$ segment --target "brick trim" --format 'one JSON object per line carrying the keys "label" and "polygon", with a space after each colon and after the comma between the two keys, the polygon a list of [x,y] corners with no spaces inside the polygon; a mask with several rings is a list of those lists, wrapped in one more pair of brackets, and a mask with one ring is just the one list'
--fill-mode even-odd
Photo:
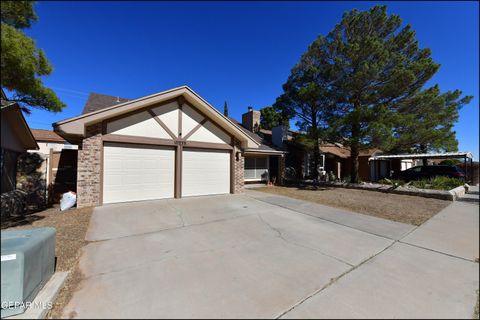
{"label": "brick trim", "polygon": [[236,139],[234,139],[233,159],[232,163],[234,164],[233,173],[233,193],[240,193],[244,192],[244,154],[241,148],[241,142]]}
{"label": "brick trim", "polygon": [[82,141],[81,148],[78,152],[77,181],[77,208],[101,205],[102,188],[103,162],[102,156],[103,152],[102,129],[102,123],[97,123],[86,128],[86,136]]}

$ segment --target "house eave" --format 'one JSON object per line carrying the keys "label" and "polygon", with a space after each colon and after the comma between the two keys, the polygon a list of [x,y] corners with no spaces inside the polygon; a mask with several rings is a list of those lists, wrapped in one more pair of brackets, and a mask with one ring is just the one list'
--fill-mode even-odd
{"label": "house eave", "polygon": [[103,109],[57,122],[53,124],[54,130],[56,132],[67,140],[67,136],[85,136],[85,128],[90,125],[98,123],[115,116],[119,116],[126,113],[157,104],[165,101],[183,96],[187,102],[197,107],[225,130],[231,134],[241,142],[243,148],[255,148],[259,146],[258,142],[251,138],[240,130],[226,117],[196,93],[192,89],[187,86],[182,86],[158,93],[122,103]]}

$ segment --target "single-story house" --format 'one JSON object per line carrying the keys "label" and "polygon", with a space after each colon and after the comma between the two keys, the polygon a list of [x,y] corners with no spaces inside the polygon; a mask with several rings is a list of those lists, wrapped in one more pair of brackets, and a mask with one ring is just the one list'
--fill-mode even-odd
{"label": "single-story house", "polygon": [[[313,152],[306,149],[295,141],[295,137],[301,133],[289,129],[283,126],[279,126],[269,130],[260,129],[260,133],[266,141],[271,141],[274,146],[286,152],[286,167],[293,168],[295,172],[295,176],[291,176],[288,178],[297,179],[309,179],[313,177],[314,166],[313,165]],[[320,159],[319,168],[328,174],[332,173],[337,179],[345,179],[351,175],[352,165],[352,161],[350,148],[340,143],[322,142],[319,145]],[[370,169],[368,159],[373,156],[382,154],[384,152],[377,148],[365,148],[360,150],[359,155],[359,176],[361,180],[368,181],[370,177]]]}
{"label": "single-story house", "polygon": [[48,155],[51,151],[55,152],[59,152],[64,149],[77,149],[78,147],[77,145],[73,145],[67,141],[59,135],[52,130],[36,129],[30,129],[37,143],[39,148],[36,152],[39,152]]}
{"label": "single-story house", "polygon": [[8,100],[3,90],[1,90],[1,174],[2,178],[1,185],[1,193],[11,191],[16,189],[17,161],[18,155],[30,149],[38,150],[38,146],[18,104]]}
{"label": "single-story house", "polygon": [[79,146],[77,169],[77,207],[94,206],[110,203],[230,193],[237,193],[243,191],[245,180],[264,180],[266,167],[269,173],[276,173],[278,180],[282,179],[284,152],[269,147],[255,132],[261,118],[251,111],[240,125],[225,116],[186,85],[133,100],[96,94],[90,96],[81,115],[54,123],[54,131],[66,140]]}

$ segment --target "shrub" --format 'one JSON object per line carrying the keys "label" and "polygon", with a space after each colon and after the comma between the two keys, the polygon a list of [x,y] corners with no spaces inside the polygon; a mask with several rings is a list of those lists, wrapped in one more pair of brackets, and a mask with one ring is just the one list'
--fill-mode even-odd
{"label": "shrub", "polygon": [[465,183],[461,179],[451,178],[442,176],[438,176],[431,179],[427,179],[415,181],[411,181],[411,185],[423,189],[448,190],[450,190],[463,185]]}
{"label": "shrub", "polygon": [[17,189],[27,193],[26,200],[27,209],[32,210],[43,210],[46,206],[46,192],[47,190],[45,174],[46,168],[44,164],[45,159],[38,153],[24,153],[18,156],[17,171]]}
{"label": "shrub", "polygon": [[11,217],[23,216],[26,211],[26,202],[27,194],[20,190],[15,190],[7,192],[1,194],[1,217],[2,221],[3,221]]}

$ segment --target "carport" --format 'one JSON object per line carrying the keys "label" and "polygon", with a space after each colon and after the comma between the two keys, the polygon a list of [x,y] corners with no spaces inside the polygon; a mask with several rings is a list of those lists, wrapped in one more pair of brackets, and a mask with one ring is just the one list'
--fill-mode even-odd
{"label": "carport", "polygon": [[470,182],[473,177],[473,156],[471,152],[445,152],[443,153],[435,153],[413,154],[383,155],[373,156],[369,158],[370,176],[370,181],[377,181],[383,178],[389,178],[391,171],[400,170],[401,162],[403,160],[415,160],[420,159],[424,160],[424,165],[427,160],[438,159],[444,160],[451,159],[463,159],[465,175],[465,182]]}

